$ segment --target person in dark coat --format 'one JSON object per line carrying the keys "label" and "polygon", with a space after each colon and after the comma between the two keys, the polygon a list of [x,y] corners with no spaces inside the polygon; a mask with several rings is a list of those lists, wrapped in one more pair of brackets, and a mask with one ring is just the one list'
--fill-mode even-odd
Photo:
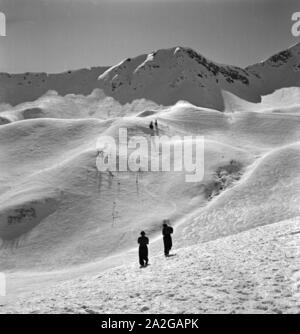
{"label": "person in dark coat", "polygon": [[154,129],[153,122],[151,121],[149,125],[149,127],[152,131]]}
{"label": "person in dark coat", "polygon": [[163,225],[162,232],[163,236],[164,248],[164,252],[165,256],[169,256],[169,253],[172,247],[172,239],[171,235],[173,232],[173,228],[167,224],[167,220],[164,220]]}
{"label": "person in dark coat", "polygon": [[139,260],[141,267],[146,267],[148,264],[148,247],[149,241],[148,237],[145,236],[145,232],[143,231],[142,230],[141,235],[138,239],[139,249]]}

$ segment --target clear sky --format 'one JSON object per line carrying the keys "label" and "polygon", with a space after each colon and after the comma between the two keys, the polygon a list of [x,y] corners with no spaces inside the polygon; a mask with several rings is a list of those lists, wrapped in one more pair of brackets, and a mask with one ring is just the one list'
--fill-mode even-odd
{"label": "clear sky", "polygon": [[35,71],[56,72],[84,67],[103,65],[114,65],[123,59],[161,48],[166,48],[178,45],[190,47],[215,61],[243,66],[265,59],[272,54],[300,41],[291,34],[292,23],[291,18],[293,12],[300,11],[300,0],[127,0],[0,0],[0,11],[5,13],[7,20],[7,37],[0,37],[0,71],[17,72]]}

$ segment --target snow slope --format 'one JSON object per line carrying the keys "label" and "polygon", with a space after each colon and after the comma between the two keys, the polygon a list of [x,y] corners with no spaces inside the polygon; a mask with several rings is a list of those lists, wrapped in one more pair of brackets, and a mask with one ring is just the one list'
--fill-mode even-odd
{"label": "snow slope", "polygon": [[[187,215],[194,213],[204,225],[209,224],[217,229],[223,220],[217,219],[225,214],[229,216],[226,225],[226,234],[263,224],[275,222],[284,218],[297,216],[299,212],[297,208],[299,175],[299,147],[300,125],[298,116],[257,113],[244,113],[226,114],[194,107],[186,104],[180,104],[156,113],[161,135],[182,135],[201,134],[205,139],[205,175],[202,182],[190,183],[185,182],[185,172],[143,172],[116,173],[112,176],[106,172],[101,173],[96,170],[97,140],[102,133],[117,137],[119,128],[127,127],[129,136],[142,135],[150,141],[149,121],[154,116],[144,117],[134,116],[103,121],[95,119],[75,120],[40,119],[17,122],[0,127],[1,158],[0,163],[1,180],[0,207],[0,236],[2,240],[2,250],[0,254],[1,267],[6,270],[37,268],[46,270],[97,261],[130,248],[141,226],[154,236],[159,232],[161,220],[167,217],[175,222],[183,218],[192,226],[198,223],[189,219]],[[258,220],[253,213],[262,199],[267,200],[267,193],[271,204],[276,193],[278,204],[275,211],[269,207],[268,201],[262,208],[269,216],[269,210],[273,210],[268,219],[263,216]],[[231,211],[239,207],[250,214],[241,216],[243,224],[235,229],[230,225],[239,223]],[[223,213],[210,222],[211,216],[219,210],[211,208],[212,203],[218,203],[225,196],[229,197],[220,204]],[[223,231],[214,235],[204,233],[199,225],[201,240],[208,240],[223,235]],[[295,187],[285,187],[280,183],[286,181]],[[237,193],[237,199],[231,199],[230,192]],[[208,204],[207,210],[198,212],[199,208]],[[249,179],[244,179],[243,174],[251,172]],[[233,209],[227,212],[227,201]],[[25,216],[20,215],[20,210],[25,210]],[[247,207],[243,204],[245,200],[249,201]],[[188,237],[188,242],[194,239]],[[236,186],[229,190],[237,182]]]}
{"label": "snow slope", "polygon": [[[99,173],[96,168],[96,140],[103,133],[117,136],[119,127],[126,127],[131,135],[145,135],[150,141],[148,125],[149,120],[138,118],[126,118],[119,120],[99,121],[94,119],[88,120],[31,120],[4,125],[0,128],[1,146],[1,181],[2,185],[0,197],[1,211],[0,237],[4,246],[0,255],[1,267],[7,269],[38,267],[53,268],[88,262],[121,251],[132,244],[132,240],[139,231],[141,226],[145,226],[149,232],[158,230],[162,219],[167,216],[175,219],[200,202],[205,195],[201,190],[195,193],[195,189],[185,182],[185,173],[153,173],[149,172],[133,173],[117,173],[112,177],[107,173]],[[238,158],[243,164],[247,164],[253,160],[252,155],[239,149],[213,141],[208,141],[206,151],[213,158],[206,163],[207,183],[211,176],[212,170],[222,163],[227,164],[232,158]],[[40,220],[22,219],[14,224],[9,224],[9,216],[17,216],[17,211],[23,208],[37,209],[37,205],[47,199],[55,204],[54,212],[48,212],[48,216]],[[162,120],[161,128],[166,134],[173,132]],[[111,215],[117,215],[115,224]]]}
{"label": "snow slope", "polygon": [[300,176],[299,172],[300,160],[300,143],[294,144],[273,151],[268,153],[257,161],[254,168],[245,175],[235,187],[221,194],[204,209],[196,211],[190,219],[189,223],[183,228],[181,235],[188,245],[194,240],[194,242],[199,242],[217,238],[221,236],[231,235],[257,226],[274,223],[286,219],[296,217],[300,215],[300,210],[299,206],[300,200]]}
{"label": "snow slope", "polygon": [[[254,229],[235,235],[191,247],[176,249],[176,255],[167,259],[160,256],[151,257],[151,264],[147,269],[141,270],[134,264],[126,264],[99,274],[83,275],[79,278],[70,280],[26,294],[7,306],[5,313],[80,313],[84,314],[105,313],[267,313],[299,313],[300,275],[299,247],[300,243],[300,220],[297,218]],[[4,309],[0,307],[0,313]]]}
{"label": "snow slope", "polygon": [[[0,118],[0,271],[7,274],[8,294],[6,301],[0,300],[0,312],[120,312],[299,312],[298,291],[300,270],[297,252],[300,209],[300,133],[298,73],[296,69],[298,45],[285,53],[263,63],[249,71],[214,65],[187,48],[174,48],[128,60],[102,73],[94,90],[94,83],[84,92],[78,91],[71,93],[69,83],[61,78],[63,91],[47,93],[37,99],[33,88],[29,102],[30,89],[15,93],[16,100],[25,102],[14,106],[2,104]],[[158,119],[158,135],[168,135],[170,143],[181,141],[191,146],[190,135],[204,136],[204,179],[198,182],[186,183],[186,172],[98,172],[95,161],[99,155],[98,140],[101,135],[109,135],[118,140],[119,128],[127,128],[129,138],[141,136],[153,144],[149,122]],[[175,227],[174,244],[177,255],[168,259],[161,258],[161,221],[168,218]],[[151,239],[150,252],[151,266],[144,270],[138,270],[136,240],[142,228]],[[260,80],[265,80],[270,74],[274,75],[270,90],[278,89],[260,101]],[[196,74],[200,67],[209,89],[202,87],[196,89]],[[283,72],[289,73],[284,82],[287,88],[280,89]],[[148,291],[142,283],[153,283]],[[160,154],[160,148],[154,145],[155,154]],[[183,81],[171,80],[183,75]],[[186,77],[181,69],[189,69]],[[249,88],[243,75],[250,80]],[[225,112],[218,111],[225,104]],[[74,83],[81,81],[79,74]],[[193,98],[201,97],[201,103]],[[171,151],[171,162],[175,159]]]}

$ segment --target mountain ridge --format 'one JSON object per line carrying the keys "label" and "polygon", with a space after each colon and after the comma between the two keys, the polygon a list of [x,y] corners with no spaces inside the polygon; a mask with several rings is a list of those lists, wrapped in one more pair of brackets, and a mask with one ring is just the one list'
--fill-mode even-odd
{"label": "mountain ridge", "polygon": [[277,89],[294,86],[300,87],[300,42],[285,50],[280,51],[263,61],[243,68],[237,66],[218,63],[211,60],[189,47],[180,46],[154,51],[148,54],[142,54],[132,58],[127,58],[112,67],[92,67],[88,69],[82,69],[55,74],[37,73],[14,74],[0,73],[0,103],[7,103],[13,105],[35,100],[50,90],[56,90],[60,95],[73,94],[89,95],[96,88],[102,89],[106,95],[114,98],[122,104],[129,103],[137,99],[145,98],[161,105],[172,105],[181,100],[185,100],[195,105],[224,111],[224,104],[222,91],[228,91],[249,102],[256,103],[261,102],[261,96],[271,93]]}

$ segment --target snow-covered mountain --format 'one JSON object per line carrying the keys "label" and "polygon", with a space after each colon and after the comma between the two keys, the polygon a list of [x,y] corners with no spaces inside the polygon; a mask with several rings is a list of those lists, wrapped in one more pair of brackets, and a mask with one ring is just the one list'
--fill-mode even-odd
{"label": "snow-covered mountain", "polygon": [[55,74],[39,73],[32,73],[28,72],[20,74],[0,73],[0,103],[6,103],[14,106],[21,103],[29,101],[34,101],[46,93],[50,90],[56,91],[59,95],[64,95],[72,93],[75,94],[81,94],[88,95],[96,88],[99,83],[97,79],[99,75],[105,71],[108,67],[93,67],[89,69],[83,69]]}
{"label": "snow-covered mountain", "polygon": [[282,88],[293,87],[300,87],[300,43],[299,43],[285,50],[274,55],[266,60],[254,65],[246,67],[245,69],[248,73],[253,74],[259,79],[256,83],[257,86],[261,95],[266,95],[271,93],[278,89]]}
{"label": "snow-covered mountain", "polygon": [[[7,281],[7,298],[0,300],[0,312],[82,312],[87,313],[110,312],[246,312],[299,313],[300,264],[299,260],[300,191],[300,117],[299,44],[261,63],[243,69],[214,63],[190,49],[178,47],[136,57],[109,68],[95,68],[53,75],[42,74],[0,75],[0,271],[5,273]],[[144,157],[153,142],[153,132],[148,125],[155,120],[159,121],[156,134],[169,138],[170,145],[180,142],[191,149],[190,135],[204,137],[204,175],[200,182],[186,183],[186,172],[141,170],[124,172],[98,171],[97,164],[99,141],[103,135],[119,140],[119,130],[127,128],[129,140],[141,137],[149,144],[138,148]],[[139,270],[136,239],[142,229],[149,235],[150,268]],[[174,256],[164,259],[161,229],[162,219],[169,219],[174,228]],[[179,162],[172,149],[163,159]],[[154,145],[154,152],[160,155],[161,148]]]}
{"label": "snow-covered mountain", "polygon": [[223,100],[221,90],[225,89],[245,99],[255,102],[259,102],[260,96],[256,89],[250,89],[251,82],[256,81],[255,74],[250,74],[244,70],[233,66],[219,65],[208,60],[191,49],[187,48],[178,47],[169,49],[160,50],[147,55],[143,55],[132,59],[127,59],[116,66],[110,68],[98,77],[105,94],[112,96],[122,103],[143,97],[164,105],[172,105],[179,100],[185,100],[195,105],[222,110],[223,104]]}
{"label": "snow-covered mountain", "polygon": [[0,73],[0,102],[14,105],[28,101],[32,101],[38,98],[49,90],[55,90],[62,96],[70,93],[88,95],[96,88],[101,88],[107,96],[113,97],[122,104],[138,99],[144,98],[161,105],[172,105],[181,100],[185,100],[195,105],[220,110],[224,110],[223,89],[245,100],[256,103],[260,101],[262,95],[271,94],[274,90],[286,87],[300,86],[300,43],[275,55],[260,63],[243,68],[215,63],[190,48],[182,47],[176,47],[168,49],[163,49],[150,53],[127,59],[112,67],[96,67],[89,69],[84,69],[57,74],[36,73],[14,74]]}
{"label": "snow-covered mountain", "polygon": [[246,100],[253,102],[259,102],[262,95],[268,94],[279,88],[295,86],[300,86],[300,44],[291,48],[275,55],[263,62],[243,69],[238,67],[219,64],[211,61],[189,48],[178,47],[159,51],[125,60],[116,66],[110,68],[100,75],[99,79],[106,94],[115,98],[122,103],[128,102],[142,97],[164,105],[171,105],[180,100],[190,101],[194,105],[222,110],[224,109],[222,90],[228,91]]}

